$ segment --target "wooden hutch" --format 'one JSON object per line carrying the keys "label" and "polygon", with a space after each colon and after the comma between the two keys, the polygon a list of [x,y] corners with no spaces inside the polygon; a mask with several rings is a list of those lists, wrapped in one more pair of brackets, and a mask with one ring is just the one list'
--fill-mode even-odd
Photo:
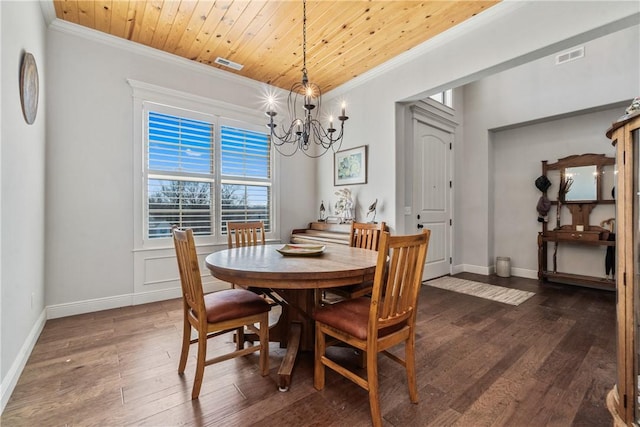
{"label": "wooden hutch", "polygon": [[616,156],[618,163],[616,216],[617,222],[617,307],[617,382],[607,396],[607,406],[613,416],[614,426],[637,426],[640,419],[640,413],[638,401],[638,381],[639,367],[638,330],[637,326],[640,318],[639,289],[640,265],[639,261],[640,251],[640,172],[640,111],[626,115],[613,124],[606,134],[616,147]]}

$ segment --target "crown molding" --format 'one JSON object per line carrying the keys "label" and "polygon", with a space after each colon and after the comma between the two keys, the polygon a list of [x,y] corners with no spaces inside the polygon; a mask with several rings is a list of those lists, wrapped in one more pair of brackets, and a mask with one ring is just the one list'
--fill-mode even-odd
{"label": "crown molding", "polygon": [[[49,25],[49,29],[55,31],[75,36],[116,48],[128,51],[137,55],[144,56],[183,67],[191,71],[209,75],[218,79],[226,80],[232,83],[249,87],[254,90],[259,91],[264,90],[266,85],[273,91],[282,90],[274,86],[241,76],[187,59],[141,44],[72,23],[56,18]],[[48,3],[43,0],[42,4]]]}
{"label": "crown molding", "polygon": [[41,7],[42,13],[47,26],[48,26],[56,19],[55,8],[52,0],[40,0],[39,2]]}

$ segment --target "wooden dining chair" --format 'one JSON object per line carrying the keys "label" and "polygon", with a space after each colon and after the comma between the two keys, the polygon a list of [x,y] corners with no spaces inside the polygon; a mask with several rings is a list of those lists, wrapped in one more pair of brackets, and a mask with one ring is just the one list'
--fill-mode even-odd
{"label": "wooden dining chair", "polygon": [[265,234],[264,223],[261,221],[256,221],[254,222],[227,222],[228,248],[250,246],[261,245],[265,245]]}
{"label": "wooden dining chair", "polygon": [[[228,248],[262,245],[265,245],[265,233],[263,221],[257,221],[255,222],[227,222],[227,236]],[[258,289],[243,287],[243,288],[248,289],[255,293],[261,294],[262,292]],[[232,284],[233,288],[239,285]]]}
{"label": "wooden dining chair", "polygon": [[[387,229],[385,222],[375,223],[367,223],[353,222],[351,225],[349,241],[351,247],[355,247],[365,249],[377,251],[381,233]],[[368,295],[372,292],[373,284],[372,280],[357,284],[329,289],[328,291],[341,297],[349,299]]]}
{"label": "wooden dining chair", "polygon": [[[227,222],[228,248],[263,245],[265,245],[265,230],[263,221],[255,221],[253,222]],[[262,296],[266,298],[267,302],[273,307],[284,303],[281,297],[277,295],[273,290],[249,286],[242,287]],[[233,287],[238,287],[238,285],[232,284]]]}
{"label": "wooden dining chair", "polygon": [[[264,299],[254,293],[244,289],[228,289],[204,295],[203,291],[199,266],[192,230],[173,227],[172,231],[180,275],[183,298],[183,337],[178,372],[182,375],[185,371],[190,345],[194,343],[198,343],[195,377],[192,392],[192,399],[197,399],[201,388],[205,366],[260,351],[259,363],[260,371],[263,376],[269,375],[268,359],[269,350],[268,329],[268,316],[271,307]],[[207,339],[233,331],[237,331],[236,350],[207,360]],[[258,334],[260,344],[244,348],[244,327]],[[191,327],[197,331],[197,339],[191,339]],[[254,326],[259,323],[259,329]]]}
{"label": "wooden dining chair", "polygon": [[[388,232],[382,232],[371,298],[363,297],[345,300],[318,308],[314,313],[316,332],[314,367],[314,387],[321,391],[325,385],[325,366],[330,368],[368,391],[372,421],[374,426],[383,426],[379,398],[378,371],[377,356],[379,352],[405,367],[411,402],[418,403],[415,363],[415,328],[418,298],[431,230],[425,230],[421,234],[404,236],[390,236]],[[345,343],[366,353],[366,379],[326,356],[327,336],[330,344],[334,341]],[[390,353],[387,349],[404,342],[404,358]]]}

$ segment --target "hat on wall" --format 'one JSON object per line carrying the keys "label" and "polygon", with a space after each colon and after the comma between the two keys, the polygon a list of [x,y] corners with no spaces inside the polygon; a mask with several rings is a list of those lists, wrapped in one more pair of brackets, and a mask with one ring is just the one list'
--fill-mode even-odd
{"label": "hat on wall", "polygon": [[546,196],[547,195],[542,195],[539,199],[536,208],[538,212],[538,222],[547,222],[547,218],[546,217],[549,211],[551,206],[551,202],[549,200]]}
{"label": "hat on wall", "polygon": [[543,175],[540,175],[535,181],[535,185],[540,191],[544,192],[548,191],[547,190],[551,185],[551,183],[547,177]]}

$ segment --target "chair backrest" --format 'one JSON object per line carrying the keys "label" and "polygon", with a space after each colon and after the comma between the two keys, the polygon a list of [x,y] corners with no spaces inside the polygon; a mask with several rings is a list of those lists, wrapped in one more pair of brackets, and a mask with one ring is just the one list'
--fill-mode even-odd
{"label": "chair backrest", "polygon": [[180,229],[175,226],[172,229],[173,238],[178,264],[184,303],[195,313],[198,319],[206,319],[202,285],[199,264],[193,237],[193,233],[191,229]]}
{"label": "chair backrest", "polygon": [[350,237],[350,246],[365,249],[374,250],[378,250],[380,236],[381,232],[386,231],[386,224],[383,222],[377,224],[373,223],[364,223],[354,222],[351,224]]}
{"label": "chair backrest", "polygon": [[248,246],[263,245],[265,244],[265,233],[263,221],[257,221],[255,222],[247,222],[243,223],[235,222],[227,222],[228,248]]}
{"label": "chair backrest", "polygon": [[375,340],[378,336],[378,330],[389,327],[395,327],[399,328],[415,325],[416,308],[428,246],[431,231],[425,228],[422,233],[414,235],[398,236],[392,236],[387,232],[382,232],[380,242],[377,264],[372,293],[368,329],[368,337]]}

